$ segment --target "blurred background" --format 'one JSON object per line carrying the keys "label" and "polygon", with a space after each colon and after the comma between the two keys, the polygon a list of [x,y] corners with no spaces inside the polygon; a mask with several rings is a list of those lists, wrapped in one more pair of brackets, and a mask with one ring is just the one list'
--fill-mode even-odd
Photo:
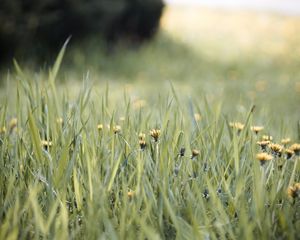
{"label": "blurred background", "polygon": [[212,105],[221,99],[226,112],[243,111],[253,104],[266,108],[265,114],[276,115],[285,114],[296,119],[300,118],[299,104],[300,98],[300,2],[295,0],[165,0],[68,0],[1,0],[0,17],[0,43],[1,51],[2,83],[8,81],[7,73],[12,71],[12,58],[16,58],[28,73],[37,72],[43,74],[53,62],[62,45],[68,37],[72,35],[60,73],[59,82],[67,86],[72,81],[72,87],[81,82],[87,72],[94,83],[101,85],[108,82],[113,89],[129,89],[135,95],[148,95],[152,92],[166,92],[171,81],[176,87],[189,96],[205,96]]}

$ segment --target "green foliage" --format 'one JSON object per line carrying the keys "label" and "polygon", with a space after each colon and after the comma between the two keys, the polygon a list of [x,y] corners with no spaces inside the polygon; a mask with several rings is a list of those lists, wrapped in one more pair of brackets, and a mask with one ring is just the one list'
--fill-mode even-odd
{"label": "green foliage", "polygon": [[60,46],[68,37],[72,36],[72,41],[78,41],[84,37],[92,35],[97,36],[101,36],[110,42],[110,43],[124,37],[141,40],[149,38],[156,32],[162,12],[163,4],[162,0],[116,0],[112,1],[108,0],[54,0],[50,1],[26,0],[2,0],[0,11],[0,46],[2,50],[1,58],[5,57],[5,53],[13,55],[19,51],[27,53],[26,49],[30,48],[30,55],[34,53],[40,56],[49,50],[53,49],[57,50]]}

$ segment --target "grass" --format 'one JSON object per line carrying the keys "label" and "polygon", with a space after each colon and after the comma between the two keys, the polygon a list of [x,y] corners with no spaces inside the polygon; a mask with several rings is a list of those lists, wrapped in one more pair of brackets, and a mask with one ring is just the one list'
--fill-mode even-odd
{"label": "grass", "polygon": [[[74,47],[67,51],[63,64],[64,47],[50,71],[44,68],[38,71],[16,64],[13,73],[3,74],[6,78],[1,89],[0,124],[1,129],[0,140],[0,239],[65,239],[69,238],[80,239],[204,239],[273,238],[296,239],[300,229],[299,206],[299,191],[292,198],[287,195],[287,188],[300,180],[299,157],[295,153],[289,160],[283,149],[281,155],[273,151],[270,144],[266,150],[272,159],[262,164],[255,156],[263,151],[257,143],[266,135],[273,135],[272,142],[281,143],[281,139],[289,137],[292,141],[285,145],[284,149],[300,141],[299,102],[298,37],[296,33],[300,26],[296,18],[271,15],[263,16],[252,13],[236,14],[209,10],[171,9],[166,12],[162,22],[162,30],[154,41],[132,52],[119,47],[114,55],[108,56],[91,42],[83,43],[83,48]],[[250,128],[254,125],[261,125],[265,128],[256,135]],[[152,129],[160,129],[157,141],[149,134]],[[202,24],[193,27],[186,16]],[[141,149],[141,141],[146,142],[146,147]],[[211,27],[218,27],[218,31],[213,32]],[[230,123],[238,121],[244,125]],[[180,19],[175,23],[170,19]],[[200,10],[202,18],[198,19]],[[281,24],[279,28],[272,25]],[[245,23],[248,31],[244,31]]]}

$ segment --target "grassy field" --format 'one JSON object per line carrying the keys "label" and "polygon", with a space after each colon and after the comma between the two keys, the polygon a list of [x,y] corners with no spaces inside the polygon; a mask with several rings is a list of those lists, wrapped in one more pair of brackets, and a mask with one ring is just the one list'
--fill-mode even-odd
{"label": "grassy field", "polygon": [[299,158],[300,145],[300,35],[300,22],[298,17],[288,17],[277,15],[190,8],[167,8],[162,21],[161,31],[153,41],[132,49],[117,47],[112,55],[107,55],[97,40],[86,41],[79,47],[69,43],[63,59],[64,47],[50,70],[43,64],[15,63],[15,67],[7,73],[1,73],[0,110],[0,239],[217,239],[298,239],[300,228],[300,189]]}

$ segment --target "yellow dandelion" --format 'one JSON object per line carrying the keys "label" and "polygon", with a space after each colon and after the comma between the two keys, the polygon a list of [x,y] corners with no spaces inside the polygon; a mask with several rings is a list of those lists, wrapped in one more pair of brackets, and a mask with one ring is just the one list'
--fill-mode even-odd
{"label": "yellow dandelion", "polygon": [[295,143],[291,145],[289,149],[293,151],[294,151],[295,155],[300,156],[300,144],[299,143]]}
{"label": "yellow dandelion", "polygon": [[291,141],[291,139],[289,138],[285,138],[281,140],[281,143],[284,145],[286,145],[290,143]]}
{"label": "yellow dandelion", "polygon": [[117,125],[113,127],[113,131],[115,135],[116,134],[120,132],[121,130],[121,126],[119,125]]}
{"label": "yellow dandelion", "polygon": [[243,124],[239,122],[231,122],[229,123],[230,127],[231,127],[238,130],[239,131],[243,130],[244,128],[244,124]]}
{"label": "yellow dandelion", "polygon": [[12,118],[9,123],[9,131],[12,132],[17,126],[17,122],[18,124],[17,118]]}
{"label": "yellow dandelion", "polygon": [[102,131],[103,129],[103,124],[98,124],[97,127],[98,131]]}
{"label": "yellow dandelion", "polygon": [[135,193],[134,191],[130,190],[127,192],[127,196],[130,198],[134,197]]}
{"label": "yellow dandelion", "polygon": [[266,150],[266,148],[270,143],[270,141],[266,140],[268,141],[258,141],[257,143],[261,148],[262,150]]}
{"label": "yellow dandelion", "polygon": [[294,152],[293,150],[289,149],[285,149],[284,152],[286,156],[287,159],[289,159],[293,156]]}
{"label": "yellow dandelion", "polygon": [[194,116],[195,121],[200,121],[202,117],[201,116],[199,113],[195,113]]}
{"label": "yellow dandelion", "polygon": [[272,141],[273,139],[273,137],[269,135],[263,135],[261,139],[264,141]]}
{"label": "yellow dandelion", "polygon": [[139,140],[145,140],[146,136],[146,134],[141,132],[140,134],[139,132],[139,137],[138,135]]}
{"label": "yellow dandelion", "polygon": [[297,198],[295,197],[300,196],[300,183],[296,183],[293,185],[288,187],[287,191],[287,195],[291,198]]}
{"label": "yellow dandelion", "polygon": [[261,164],[265,164],[264,163],[273,159],[273,156],[267,153],[259,153],[256,155],[256,159],[260,161]]}
{"label": "yellow dandelion", "polygon": [[274,143],[270,143],[269,146],[269,147],[273,153],[280,156],[282,152],[283,148],[283,146],[279,144]]}
{"label": "yellow dandelion", "polygon": [[265,128],[262,126],[251,126],[251,130],[256,134],[257,134]]}
{"label": "yellow dandelion", "polygon": [[153,141],[157,142],[159,137],[161,133],[162,132],[158,129],[154,129],[150,130],[150,136],[155,140]]}
{"label": "yellow dandelion", "polygon": [[44,149],[47,150],[52,146],[52,142],[50,141],[45,140],[41,140],[41,144]]}
{"label": "yellow dandelion", "polygon": [[192,153],[191,159],[193,159],[199,155],[200,154],[199,150],[195,149],[194,150],[193,148]]}

